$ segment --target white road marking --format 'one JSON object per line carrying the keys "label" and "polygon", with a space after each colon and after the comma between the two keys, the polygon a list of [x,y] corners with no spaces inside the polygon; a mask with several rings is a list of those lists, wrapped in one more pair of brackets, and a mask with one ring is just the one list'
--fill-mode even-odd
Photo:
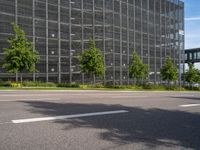
{"label": "white road marking", "polygon": [[14,94],[10,95],[4,94],[0,95],[0,97],[18,97],[22,96],[20,97],[30,96],[28,97],[33,96],[53,96],[64,95],[68,94],[69,96],[73,95],[71,96],[76,96],[77,95],[78,96],[83,94],[75,94],[61,93],[56,94],[58,93],[53,94],[55,93],[48,94],[50,93],[42,94],[38,93],[32,94],[27,94],[21,93],[23,94]]}
{"label": "white road marking", "polygon": [[104,115],[115,114],[126,113],[129,111],[123,110],[118,110],[116,111],[97,112],[92,113],[78,114],[72,115],[56,116],[52,117],[36,118],[24,119],[16,120],[12,120],[12,123],[18,124],[21,123],[27,123],[38,122],[43,121],[58,120],[67,119],[78,118],[82,117],[97,116]]}
{"label": "white road marking", "polygon": [[11,122],[0,122],[0,125],[9,124],[13,122]]}
{"label": "white road marking", "polygon": [[200,106],[200,104],[188,104],[184,105],[178,105],[181,107],[193,107]]}
{"label": "white road marking", "polygon": [[124,95],[125,96],[113,96],[110,98],[146,98],[148,96],[136,96],[132,95],[128,96]]}
{"label": "white road marking", "polygon": [[28,98],[24,99],[26,98],[22,99],[15,99],[11,100],[13,99],[5,100],[0,100],[0,102],[10,102],[23,101],[42,101],[46,100],[47,101],[54,101],[61,100],[61,98],[39,98],[41,99],[35,98],[36,99],[32,98],[30,99]]}

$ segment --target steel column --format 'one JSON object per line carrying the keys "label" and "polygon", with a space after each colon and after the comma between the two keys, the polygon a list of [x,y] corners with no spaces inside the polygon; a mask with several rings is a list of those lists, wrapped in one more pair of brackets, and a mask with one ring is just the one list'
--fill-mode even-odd
{"label": "steel column", "polygon": [[[105,0],[103,0],[103,50],[104,64],[105,68],[106,66],[106,61],[105,57],[107,56],[105,56],[106,54],[105,41],[106,43],[105,38],[106,38],[105,35]],[[106,82],[106,72],[105,70],[103,79],[104,85]]]}
{"label": "steel column", "polygon": [[155,46],[154,53],[154,64],[155,62],[154,67],[154,84],[156,84],[157,74],[156,61],[156,1],[154,1],[154,48]]}
{"label": "steel column", "polygon": [[48,48],[48,0],[46,0],[46,82],[50,81],[49,80],[49,64],[48,59],[49,61],[48,56],[49,55]]}
{"label": "steel column", "polygon": [[[35,0],[32,1],[32,5],[33,11],[32,9],[33,16],[32,17],[33,25],[32,23],[33,28],[32,33],[33,31],[33,38],[32,36],[33,40],[32,38],[33,49],[35,52],[35,39],[36,41],[35,36]],[[33,81],[37,80],[36,79],[36,74],[34,71],[33,76]],[[34,65],[36,65],[35,63]]]}
{"label": "steel column", "polygon": [[[18,0],[15,0],[15,23],[18,24]],[[15,78],[17,79],[15,79],[17,83],[18,81],[18,71],[15,75]]]}
{"label": "steel column", "polygon": [[[147,47],[148,53],[148,63],[149,71],[151,69],[150,66],[150,35],[149,31],[150,31],[149,27],[149,23],[148,25],[150,19],[149,18],[150,14],[149,7],[149,0],[147,0],[147,32],[148,36],[147,34],[148,38],[147,36],[148,40],[147,38],[148,42],[147,45],[148,43],[148,49]],[[151,80],[149,79],[150,77],[150,75],[148,73],[148,80]]]}
{"label": "steel column", "polygon": [[[84,22],[83,21],[84,17],[84,13],[83,2],[85,1],[81,0],[81,41],[82,55],[84,51]],[[81,73],[82,80],[82,84],[84,84],[84,73]]]}
{"label": "steel column", "polygon": [[72,49],[72,34],[71,30],[72,26],[71,17],[71,8],[72,10],[71,6],[72,8],[71,4],[72,6],[72,2],[73,1],[69,0],[69,36],[70,34],[69,39],[69,79],[70,77],[69,82],[72,83],[72,53],[71,55]]}
{"label": "steel column", "polygon": [[[129,4],[128,0],[127,1],[127,67],[130,62],[128,61],[130,61],[129,58],[130,60],[129,53],[130,55],[130,50],[129,43],[130,45],[129,32],[130,32],[129,27]],[[128,84],[129,86],[130,82],[129,78],[130,80],[129,75],[129,68],[127,68],[127,72],[128,76],[127,77],[127,81]]]}
{"label": "steel column", "polygon": [[122,68],[123,66],[122,59],[122,7],[121,9],[122,5],[121,3],[122,3],[120,0],[120,85],[122,85],[122,74],[123,76],[122,70],[123,72]]}
{"label": "steel column", "polygon": [[115,0],[111,1],[113,2],[113,7],[112,5],[113,11],[113,16],[112,14],[113,18],[113,85],[115,85],[115,77],[116,79],[115,74],[115,69],[116,71],[115,64],[115,17],[114,4]]}
{"label": "steel column", "polygon": [[61,3],[60,5],[60,0],[58,0],[58,83],[61,83],[61,14],[60,9]]}

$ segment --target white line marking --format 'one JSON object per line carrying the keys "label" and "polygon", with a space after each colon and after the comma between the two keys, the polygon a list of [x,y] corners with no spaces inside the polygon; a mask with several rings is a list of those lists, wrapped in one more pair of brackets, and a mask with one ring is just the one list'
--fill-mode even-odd
{"label": "white line marking", "polygon": [[58,120],[67,119],[78,118],[82,117],[97,116],[103,115],[116,114],[122,113],[126,113],[129,111],[123,110],[117,110],[119,111],[114,111],[98,112],[92,113],[78,114],[72,115],[56,116],[52,117],[36,118],[24,119],[16,120],[12,120],[12,123],[18,124],[21,123],[27,123],[38,122],[43,121]]}
{"label": "white line marking", "polygon": [[191,107],[200,106],[200,104],[188,104],[184,105],[178,105],[181,107]]}
{"label": "white line marking", "polygon": [[146,98],[148,96],[133,96],[129,95],[131,96],[113,96],[110,98]]}
{"label": "white line marking", "polygon": [[[19,94],[5,95],[1,94],[3,95],[0,95],[2,97],[21,97],[30,96],[28,97],[33,96],[56,96],[61,95],[65,95],[68,93],[59,93],[57,94],[58,93],[53,94],[55,93],[49,93],[51,94],[48,93],[44,94],[46,93],[42,94],[40,93],[30,94],[26,94],[22,93],[22,95],[20,92]],[[70,96],[76,96],[77,95],[78,96],[83,94],[77,94],[79,93],[75,94],[67,94]]]}
{"label": "white line marking", "polygon": [[23,101],[46,101],[44,100],[49,101],[54,101],[61,100],[61,98],[41,98],[39,99],[35,98],[37,99],[30,98],[32,99],[26,98],[28,99],[20,99],[6,100],[0,100],[0,102],[10,102]]}
{"label": "white line marking", "polygon": [[9,124],[13,122],[11,122],[0,122],[0,125]]}

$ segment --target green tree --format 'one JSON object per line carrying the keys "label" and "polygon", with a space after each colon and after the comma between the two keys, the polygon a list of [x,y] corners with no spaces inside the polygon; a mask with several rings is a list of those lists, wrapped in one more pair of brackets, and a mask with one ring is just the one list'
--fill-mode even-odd
{"label": "green tree", "polygon": [[184,75],[184,77],[185,81],[189,83],[192,88],[192,86],[193,83],[197,83],[200,82],[200,71],[194,67],[195,66],[191,63],[187,64],[189,65],[189,71],[188,69]]}
{"label": "green tree", "polygon": [[32,72],[36,71],[35,64],[36,63],[38,62],[39,58],[38,53],[34,50],[31,42],[29,42],[25,35],[25,33],[17,24],[13,23],[12,22],[13,30],[15,35],[12,37],[8,39],[9,47],[4,49],[4,63],[2,67],[6,69],[8,72],[13,73],[20,73],[20,80],[22,84],[22,72],[25,71]]}
{"label": "green tree", "polygon": [[161,69],[161,75],[163,80],[168,82],[168,86],[170,86],[170,82],[172,81],[176,81],[178,78],[178,72],[176,67],[174,66],[172,61],[171,58],[167,57],[165,64]]}
{"label": "green tree", "polygon": [[134,51],[133,56],[131,62],[129,66],[129,74],[131,78],[136,79],[137,82],[135,83],[139,83],[141,79],[143,79],[147,77],[148,75],[149,70],[148,69],[148,65],[144,64],[137,53],[135,52]]}
{"label": "green tree", "polygon": [[84,53],[80,56],[80,60],[81,68],[82,72],[90,74],[93,76],[93,83],[95,86],[95,80],[96,76],[103,76],[105,72],[105,67],[102,53],[101,52],[97,47],[96,49],[96,45],[94,40],[90,39],[89,42],[89,49],[84,51]]}

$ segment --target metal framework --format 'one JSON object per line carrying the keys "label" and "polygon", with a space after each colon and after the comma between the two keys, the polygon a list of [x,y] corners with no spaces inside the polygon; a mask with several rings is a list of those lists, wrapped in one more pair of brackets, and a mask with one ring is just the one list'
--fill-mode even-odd
{"label": "metal framework", "polygon": [[199,63],[200,61],[200,48],[195,48],[193,49],[189,49],[185,50],[185,63]]}
{"label": "metal framework", "polygon": [[[32,74],[24,73],[24,79],[31,80],[54,82],[70,82],[87,83],[91,81],[90,75],[80,73],[79,60],[78,58],[84,50],[88,48],[88,39],[91,38],[95,39],[97,47],[103,52],[106,68],[105,76],[102,78],[96,78],[97,82],[103,82],[109,84],[132,84],[133,80],[129,78],[128,66],[130,62],[133,51],[136,51],[141,57],[144,63],[148,64],[150,69],[149,80],[151,82],[158,83],[162,82],[160,76],[160,69],[164,63],[167,56],[170,56],[181,72],[182,69],[180,64],[184,62],[184,2],[177,0],[0,0],[0,59],[2,62],[3,54],[3,50],[7,45],[6,39],[12,35],[13,31],[10,23],[15,22],[21,26],[26,33],[28,38],[33,42],[33,47],[40,53],[40,62],[36,65],[39,72]],[[0,68],[0,78],[5,79],[10,79],[14,80],[17,75],[9,74]]]}

